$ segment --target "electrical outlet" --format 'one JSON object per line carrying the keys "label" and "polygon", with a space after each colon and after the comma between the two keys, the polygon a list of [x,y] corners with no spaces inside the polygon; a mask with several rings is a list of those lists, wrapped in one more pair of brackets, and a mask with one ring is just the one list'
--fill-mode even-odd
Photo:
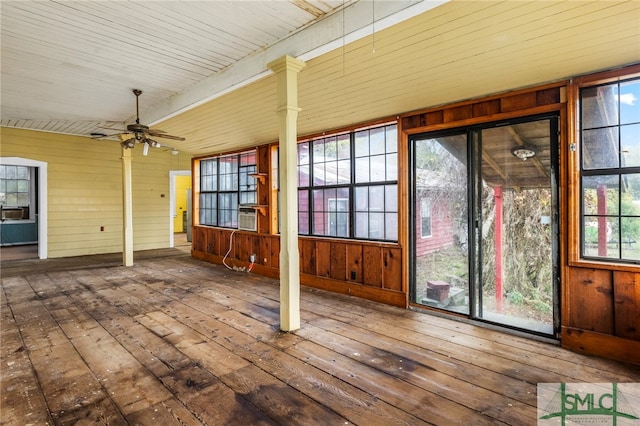
{"label": "electrical outlet", "polygon": [[351,271],[351,280],[355,280],[356,278],[356,271]]}
{"label": "electrical outlet", "polygon": [[256,256],[257,255],[253,254],[249,256],[250,263],[255,263],[255,260]]}

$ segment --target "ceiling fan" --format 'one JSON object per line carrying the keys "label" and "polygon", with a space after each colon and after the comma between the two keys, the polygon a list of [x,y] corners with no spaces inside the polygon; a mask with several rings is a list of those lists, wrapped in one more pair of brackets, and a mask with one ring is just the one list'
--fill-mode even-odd
{"label": "ceiling fan", "polygon": [[167,134],[165,131],[157,129],[151,129],[146,125],[140,123],[139,112],[139,97],[142,93],[142,91],[138,89],[133,89],[132,91],[136,97],[136,118],[135,123],[128,124],[125,131],[121,133],[110,135],[99,133],[92,133],[91,137],[101,138],[119,136],[132,135],[121,142],[121,146],[125,149],[134,148],[135,144],[139,143],[143,144],[143,155],[147,155],[149,147],[160,147],[165,146],[151,138],[162,138],[180,141],[184,141],[185,138]]}

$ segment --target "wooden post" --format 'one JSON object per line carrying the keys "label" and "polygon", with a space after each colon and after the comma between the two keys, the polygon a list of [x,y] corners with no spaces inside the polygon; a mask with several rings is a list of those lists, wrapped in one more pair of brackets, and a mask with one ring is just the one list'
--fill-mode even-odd
{"label": "wooden post", "polygon": [[281,235],[279,264],[280,268],[280,328],[284,331],[292,331],[300,328],[300,283],[298,237],[297,176],[297,117],[300,110],[297,105],[297,76],[300,70],[305,66],[304,62],[288,56],[285,56],[268,64],[269,68],[276,74],[278,87],[277,96],[278,101],[280,176],[281,218],[280,231]]}
{"label": "wooden post", "polygon": [[503,222],[503,194],[501,185],[493,188],[494,192],[495,212],[495,284],[495,297],[497,313],[503,314],[503,246],[502,242]]}
{"label": "wooden post", "polygon": [[607,211],[607,189],[606,185],[597,185],[597,203],[598,225],[598,256],[603,257],[607,257],[607,221],[606,217]]}
{"label": "wooden post", "polygon": [[133,229],[132,206],[132,191],[131,154],[131,149],[122,148],[122,173],[123,179],[122,183],[123,201],[123,266],[133,266]]}

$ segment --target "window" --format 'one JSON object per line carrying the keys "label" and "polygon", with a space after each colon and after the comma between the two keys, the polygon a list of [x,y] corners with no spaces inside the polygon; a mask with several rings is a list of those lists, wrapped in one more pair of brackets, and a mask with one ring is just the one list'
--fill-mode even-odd
{"label": "window", "polygon": [[640,77],[611,83],[580,88],[581,192],[581,238],[581,253],[583,258],[606,259],[639,263],[640,259]]}
{"label": "window", "polygon": [[30,209],[33,190],[32,189],[34,169],[26,166],[4,165],[0,165],[0,205],[2,209],[2,220],[11,219],[15,220],[30,219]]}
{"label": "window", "polygon": [[397,124],[383,126],[327,136],[322,138],[298,143],[298,186],[299,234],[390,241],[397,241],[398,236],[397,225],[398,198],[397,189]]}
{"label": "window", "polygon": [[201,160],[200,165],[200,224],[205,225],[233,228],[238,228],[238,207],[243,204],[254,205],[257,199],[257,185],[255,179],[252,175],[257,171],[255,150],[242,153]]}

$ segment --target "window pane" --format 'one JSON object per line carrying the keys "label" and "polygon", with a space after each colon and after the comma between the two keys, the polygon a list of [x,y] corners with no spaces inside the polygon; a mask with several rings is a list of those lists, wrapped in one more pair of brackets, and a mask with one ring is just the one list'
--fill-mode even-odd
{"label": "window pane", "polygon": [[298,190],[298,210],[299,218],[298,223],[299,233],[304,234],[309,234],[309,195],[308,190]]}
{"label": "window pane", "polygon": [[17,168],[17,178],[20,179],[29,179],[29,167],[19,166]]}
{"label": "window pane", "polygon": [[28,194],[23,193],[19,193],[17,196],[17,205],[20,207],[28,207],[29,205],[29,198]]}
{"label": "window pane", "polygon": [[584,236],[584,252],[585,256],[589,256],[611,258],[619,258],[619,251],[617,245],[608,243],[614,235],[617,221],[613,218],[588,216],[584,216],[583,222]]}
{"label": "window pane", "polygon": [[17,198],[17,194],[15,193],[7,193],[6,196],[6,201],[7,199],[6,205],[12,207],[17,207],[18,205]]}
{"label": "window pane", "polygon": [[369,132],[370,131],[366,130],[356,132],[355,137],[355,157],[369,156]]}
{"label": "window pane", "polygon": [[384,154],[386,149],[385,142],[385,128],[376,128],[370,130],[370,136],[369,134],[370,140],[369,144],[370,150],[370,155],[377,155]]}
{"label": "window pane", "polygon": [[640,81],[631,82],[625,82],[620,85],[620,124],[639,123],[640,121]]}
{"label": "window pane", "polygon": [[622,182],[623,192],[621,196],[621,215],[627,215],[640,216],[640,174],[626,174],[622,176]]}
{"label": "window pane", "polygon": [[313,142],[313,160],[314,164],[316,164],[321,163],[325,161],[325,153],[324,140],[318,140]]}
{"label": "window pane", "polygon": [[338,184],[347,184],[351,182],[351,165],[350,160],[341,160],[337,162],[338,172]]}
{"label": "window pane", "polygon": [[397,225],[398,227],[397,213],[385,213],[385,240],[396,241],[398,240],[398,230]]}
{"label": "window pane", "polygon": [[7,176],[7,172],[6,171],[8,166],[4,165],[0,165],[0,178],[5,178]]}
{"label": "window pane", "polygon": [[309,177],[309,165],[300,165],[302,166],[298,166],[298,186],[304,187],[309,186],[310,182]]}
{"label": "window pane", "polygon": [[388,181],[397,180],[397,154],[390,154],[386,156],[386,180]]}
{"label": "window pane", "polygon": [[640,217],[623,217],[621,220],[621,240],[622,258],[632,260],[640,260]]}
{"label": "window pane", "polygon": [[351,157],[350,150],[351,152],[350,145],[350,138],[349,134],[346,134],[337,136],[338,146],[338,159],[348,159]]}
{"label": "window pane", "polygon": [[371,186],[369,193],[369,201],[370,199],[369,208],[370,211],[383,211],[385,202],[384,197],[385,193],[384,190],[384,186]]}
{"label": "window pane", "polygon": [[610,215],[618,213],[618,196],[619,192],[618,175],[612,176],[587,176],[583,177],[583,210],[585,215]]}
{"label": "window pane", "polygon": [[355,213],[355,238],[369,238],[368,214],[369,213]]}
{"label": "window pane", "polygon": [[368,187],[355,187],[355,211],[368,211],[368,207],[369,203],[368,201],[369,189]]}
{"label": "window pane", "polygon": [[27,180],[18,180],[17,182],[18,188],[18,192],[28,192],[29,190],[29,181]]}
{"label": "window pane", "polygon": [[373,239],[384,239],[384,225],[385,227],[384,213],[378,213],[372,212],[369,216],[369,237]]}
{"label": "window pane", "polygon": [[583,169],[595,169],[616,168],[619,166],[618,157],[619,146],[618,141],[618,134],[617,127],[613,128],[608,128],[582,131],[583,151]]}
{"label": "window pane", "polygon": [[7,192],[17,192],[18,186],[18,182],[15,180],[7,180],[6,183],[6,188]]}
{"label": "window pane", "polygon": [[397,124],[386,126],[386,153],[392,153],[397,152]]}
{"label": "window pane", "polygon": [[636,124],[634,125],[629,125],[621,126],[620,129],[622,161],[622,167],[635,167],[640,166],[640,124]]}
{"label": "window pane", "polygon": [[398,208],[397,200],[398,202],[398,196],[397,185],[386,185],[385,188],[385,210],[388,212],[397,212]]}
{"label": "window pane", "polygon": [[355,174],[357,183],[364,182],[369,182],[369,157],[365,157],[361,158],[356,158],[355,163]]}
{"label": "window pane", "polygon": [[9,179],[16,179],[17,177],[17,170],[16,166],[6,166],[6,177]]}
{"label": "window pane", "polygon": [[603,86],[586,88],[581,90],[582,108],[582,129],[588,129],[616,125],[618,124],[618,110],[617,106],[618,92],[617,84]]}
{"label": "window pane", "polygon": [[386,163],[386,159],[384,155],[379,155],[370,157],[370,178],[369,182],[378,182],[385,181],[386,175],[385,169]]}

